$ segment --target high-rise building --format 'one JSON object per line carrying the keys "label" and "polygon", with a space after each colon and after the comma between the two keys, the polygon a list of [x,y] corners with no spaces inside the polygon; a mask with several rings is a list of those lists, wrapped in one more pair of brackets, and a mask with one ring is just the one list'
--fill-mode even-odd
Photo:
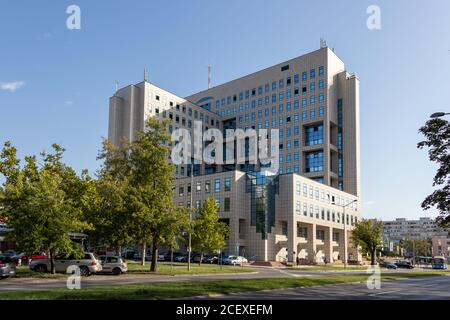
{"label": "high-rise building", "polygon": [[[227,129],[257,130],[266,129],[278,129],[279,143],[273,147],[280,153],[277,160],[280,169],[275,176],[263,173],[264,165],[259,162],[252,163],[247,160],[242,163],[210,164],[201,163],[177,165],[174,201],[181,206],[199,207],[204,199],[212,195],[220,206],[220,217],[231,229],[226,251],[231,254],[239,254],[261,261],[290,261],[294,259],[307,262],[317,262],[342,260],[361,260],[360,255],[354,247],[349,245],[352,226],[361,216],[358,201],[360,194],[359,115],[359,81],[356,76],[348,73],[343,62],[327,47],[318,50],[187,97],[181,98],[146,81],[121,88],[110,98],[109,139],[118,146],[123,138],[134,140],[137,131],[145,130],[145,121],[149,116],[171,120],[168,130],[186,129],[193,135],[196,130],[204,131],[214,128],[223,132]],[[200,146],[193,144],[192,153]],[[247,157],[248,147],[246,143],[245,148]],[[226,151],[224,159],[230,156]]]}

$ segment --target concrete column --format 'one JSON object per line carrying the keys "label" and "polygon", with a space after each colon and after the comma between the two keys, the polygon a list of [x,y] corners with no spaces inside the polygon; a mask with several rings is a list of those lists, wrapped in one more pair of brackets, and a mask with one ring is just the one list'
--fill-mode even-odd
{"label": "concrete column", "polygon": [[[288,237],[287,241],[288,257],[288,261],[294,263],[292,264],[296,264],[296,258],[298,254],[297,249],[298,249],[297,240],[297,219],[295,213],[288,218]],[[295,259],[294,256],[294,251],[295,253]]]}
{"label": "concrete column", "polygon": [[325,254],[326,261],[329,263],[332,263],[333,261],[333,242],[332,244],[333,236],[333,229],[330,225],[330,227],[326,227],[325,232],[324,250]]}
{"label": "concrete column", "polygon": [[338,249],[339,253],[339,259],[343,264],[344,262],[344,246],[345,240],[344,231],[343,229],[339,229],[339,245]]}
{"label": "concrete column", "polygon": [[314,223],[309,226],[308,228],[308,241],[307,245],[308,259],[311,262],[316,262],[316,254],[317,250],[316,239],[316,224]]}

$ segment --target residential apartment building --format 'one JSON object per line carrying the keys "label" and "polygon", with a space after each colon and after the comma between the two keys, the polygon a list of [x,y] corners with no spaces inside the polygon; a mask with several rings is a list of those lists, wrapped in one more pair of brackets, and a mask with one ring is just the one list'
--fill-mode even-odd
{"label": "residential apartment building", "polygon": [[205,164],[201,163],[177,165],[174,201],[181,206],[199,207],[204,199],[212,195],[220,206],[220,218],[230,226],[231,232],[226,251],[231,254],[241,254],[259,261],[291,261],[297,258],[301,261],[319,263],[345,259],[360,260],[361,256],[351,243],[351,229],[361,216],[357,200],[360,196],[359,161],[359,80],[347,72],[343,63],[329,47],[321,49],[184,98],[179,97],[146,81],[121,88],[110,99],[109,124],[109,139],[118,146],[123,138],[134,140],[137,131],[145,130],[145,121],[149,116],[170,120],[169,132],[182,128],[193,134],[200,122],[203,132],[212,127],[224,131],[228,129],[279,129],[279,143],[276,147],[279,152],[279,172],[274,175],[264,175],[262,163]]}

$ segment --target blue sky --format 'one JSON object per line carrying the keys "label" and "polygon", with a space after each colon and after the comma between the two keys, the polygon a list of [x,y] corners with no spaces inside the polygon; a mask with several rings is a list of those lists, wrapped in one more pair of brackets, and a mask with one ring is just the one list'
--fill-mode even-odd
{"label": "blue sky", "polygon": [[[431,183],[436,167],[428,161],[426,151],[416,150],[416,143],[422,139],[417,131],[432,112],[442,110],[450,111],[449,71],[450,67],[450,18],[450,2],[445,0],[420,2],[394,0],[322,1],[206,1],[140,1],[136,0],[96,1],[0,1],[0,102],[0,143],[10,139],[23,155],[36,154],[56,141],[67,149],[65,160],[77,170],[86,168],[93,172],[99,167],[96,158],[103,137],[107,135],[108,99],[113,93],[116,81],[123,85],[142,81],[144,67],[148,68],[150,81],[181,96],[185,96],[207,88],[207,64],[213,65],[213,84],[219,84],[319,48],[319,40],[322,36],[346,64],[349,72],[356,72],[361,82],[361,119],[362,201],[365,216],[380,218],[434,216],[434,211],[423,212],[420,207],[421,200],[432,191]],[[66,25],[66,9],[71,3],[81,7],[81,30],[67,30]],[[381,30],[369,30],[366,26],[366,9],[371,3],[381,7]]]}

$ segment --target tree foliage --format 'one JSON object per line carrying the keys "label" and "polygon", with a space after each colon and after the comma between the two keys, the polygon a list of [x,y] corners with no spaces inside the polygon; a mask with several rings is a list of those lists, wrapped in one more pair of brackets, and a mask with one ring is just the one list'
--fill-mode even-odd
{"label": "tree foliage", "polygon": [[104,159],[104,165],[100,173],[103,179],[107,178],[114,182],[118,187],[123,188],[123,193],[119,202],[119,210],[123,203],[123,215],[126,219],[128,233],[136,242],[142,246],[142,264],[145,264],[146,244],[152,242],[152,256],[151,271],[157,271],[158,248],[162,245],[173,245],[175,235],[180,233],[186,223],[187,210],[174,205],[173,200],[174,166],[168,162],[170,151],[169,145],[170,139],[166,127],[166,122],[150,118],[146,123],[146,130],[138,133],[135,141],[130,142],[124,141],[119,148],[106,143],[99,159]]}
{"label": "tree foliage", "polygon": [[90,207],[93,187],[92,181],[85,171],[79,177],[73,169],[62,162],[63,154],[65,150],[55,143],[53,147],[53,153],[41,153],[42,164],[38,165],[35,155],[26,157],[24,167],[20,166],[20,161],[17,157],[17,151],[10,142],[6,142],[0,156],[0,173],[6,179],[0,189],[0,207],[2,207],[7,220],[8,226],[14,229],[12,237],[19,249],[31,254],[42,251],[47,252],[50,256],[52,272],[55,272],[54,265],[55,254],[59,253],[79,255],[83,253],[82,248],[70,239],[69,232],[80,232],[93,228],[85,221],[83,213]]}
{"label": "tree foliage", "polygon": [[419,129],[419,132],[425,136],[426,140],[419,143],[417,147],[421,149],[425,147],[429,148],[428,153],[429,159],[439,165],[437,172],[433,180],[433,187],[438,187],[433,193],[426,197],[422,204],[422,208],[427,210],[435,206],[439,211],[438,222],[444,227],[450,225],[450,122],[437,118],[428,121],[423,127]]}
{"label": "tree foliage", "polygon": [[201,253],[200,265],[205,252],[212,252],[225,248],[225,239],[229,233],[229,229],[227,225],[219,221],[218,213],[220,208],[213,197],[209,197],[204,202],[202,207],[198,211],[198,215],[194,222],[193,227],[194,230],[192,238],[193,248]]}
{"label": "tree foliage", "polygon": [[373,219],[364,219],[357,222],[352,232],[352,238],[353,242],[362,247],[364,251],[369,253],[371,257],[371,264],[375,266],[375,259],[377,250],[382,248],[383,244],[382,238],[383,226],[383,222]]}

